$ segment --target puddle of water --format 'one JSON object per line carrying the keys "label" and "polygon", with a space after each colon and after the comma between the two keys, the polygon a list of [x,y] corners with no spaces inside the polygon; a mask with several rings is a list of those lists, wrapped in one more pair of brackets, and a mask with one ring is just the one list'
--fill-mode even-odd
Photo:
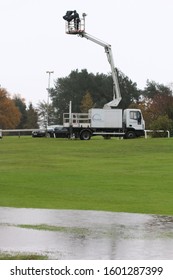
{"label": "puddle of water", "polygon": [[[60,210],[30,209],[6,208],[0,207],[0,252],[19,252],[45,254],[54,259],[115,259],[173,259],[173,217],[154,215],[119,213],[96,211]],[[28,224],[31,228],[25,228]],[[39,226],[39,230],[34,227]]]}

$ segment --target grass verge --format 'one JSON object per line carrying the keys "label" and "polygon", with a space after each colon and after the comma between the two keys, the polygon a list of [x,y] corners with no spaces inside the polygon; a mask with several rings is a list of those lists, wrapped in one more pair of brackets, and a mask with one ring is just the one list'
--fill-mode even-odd
{"label": "grass verge", "polygon": [[84,228],[70,227],[54,226],[45,224],[31,225],[26,224],[22,225],[18,225],[18,227],[23,228],[35,230],[52,231],[67,233],[74,234],[72,233],[77,234],[85,234],[83,233],[87,234],[88,233],[88,229]]}
{"label": "grass verge", "polygon": [[20,253],[18,254],[0,253],[0,260],[46,260],[49,258],[46,256],[34,254],[20,254]]}
{"label": "grass verge", "polygon": [[23,137],[4,137],[0,144],[0,206],[32,208],[67,209],[96,210],[123,212],[146,213],[173,215],[173,192],[172,188],[173,176],[173,138],[151,139],[117,140],[119,139],[104,140],[98,137],[88,141],[82,141],[76,140],[72,141],[65,139],[54,139]]}

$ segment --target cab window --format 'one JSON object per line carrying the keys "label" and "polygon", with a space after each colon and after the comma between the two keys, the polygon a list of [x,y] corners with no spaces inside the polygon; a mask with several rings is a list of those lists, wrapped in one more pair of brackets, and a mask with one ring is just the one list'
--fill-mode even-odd
{"label": "cab window", "polygon": [[130,111],[130,119],[137,120],[138,124],[141,124],[141,113],[138,111]]}
{"label": "cab window", "polygon": [[135,111],[130,111],[130,118],[136,120],[138,119],[138,114],[137,113],[139,112]]}

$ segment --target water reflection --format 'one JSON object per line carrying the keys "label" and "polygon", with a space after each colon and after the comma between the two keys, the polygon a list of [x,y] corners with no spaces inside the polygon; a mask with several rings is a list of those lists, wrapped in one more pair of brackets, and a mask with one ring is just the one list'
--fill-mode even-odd
{"label": "water reflection", "polygon": [[[0,251],[13,252],[23,252],[47,254],[50,258],[59,259],[151,259],[173,259],[173,217],[154,215],[133,214],[123,213],[116,213],[96,211],[60,210],[30,209],[4,208],[0,208]],[[29,229],[20,227],[22,225],[30,225],[34,227]],[[40,225],[41,230],[32,229],[37,225]]]}

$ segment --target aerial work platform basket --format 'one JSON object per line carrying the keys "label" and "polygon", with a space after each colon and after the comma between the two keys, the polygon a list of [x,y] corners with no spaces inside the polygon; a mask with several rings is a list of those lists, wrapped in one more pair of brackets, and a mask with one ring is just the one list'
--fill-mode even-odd
{"label": "aerial work platform basket", "polygon": [[70,21],[66,20],[65,30],[66,34],[76,35],[77,34],[83,34],[81,33],[85,32],[85,19],[86,15],[84,12],[82,15],[82,18],[76,17],[78,18],[72,18]]}

